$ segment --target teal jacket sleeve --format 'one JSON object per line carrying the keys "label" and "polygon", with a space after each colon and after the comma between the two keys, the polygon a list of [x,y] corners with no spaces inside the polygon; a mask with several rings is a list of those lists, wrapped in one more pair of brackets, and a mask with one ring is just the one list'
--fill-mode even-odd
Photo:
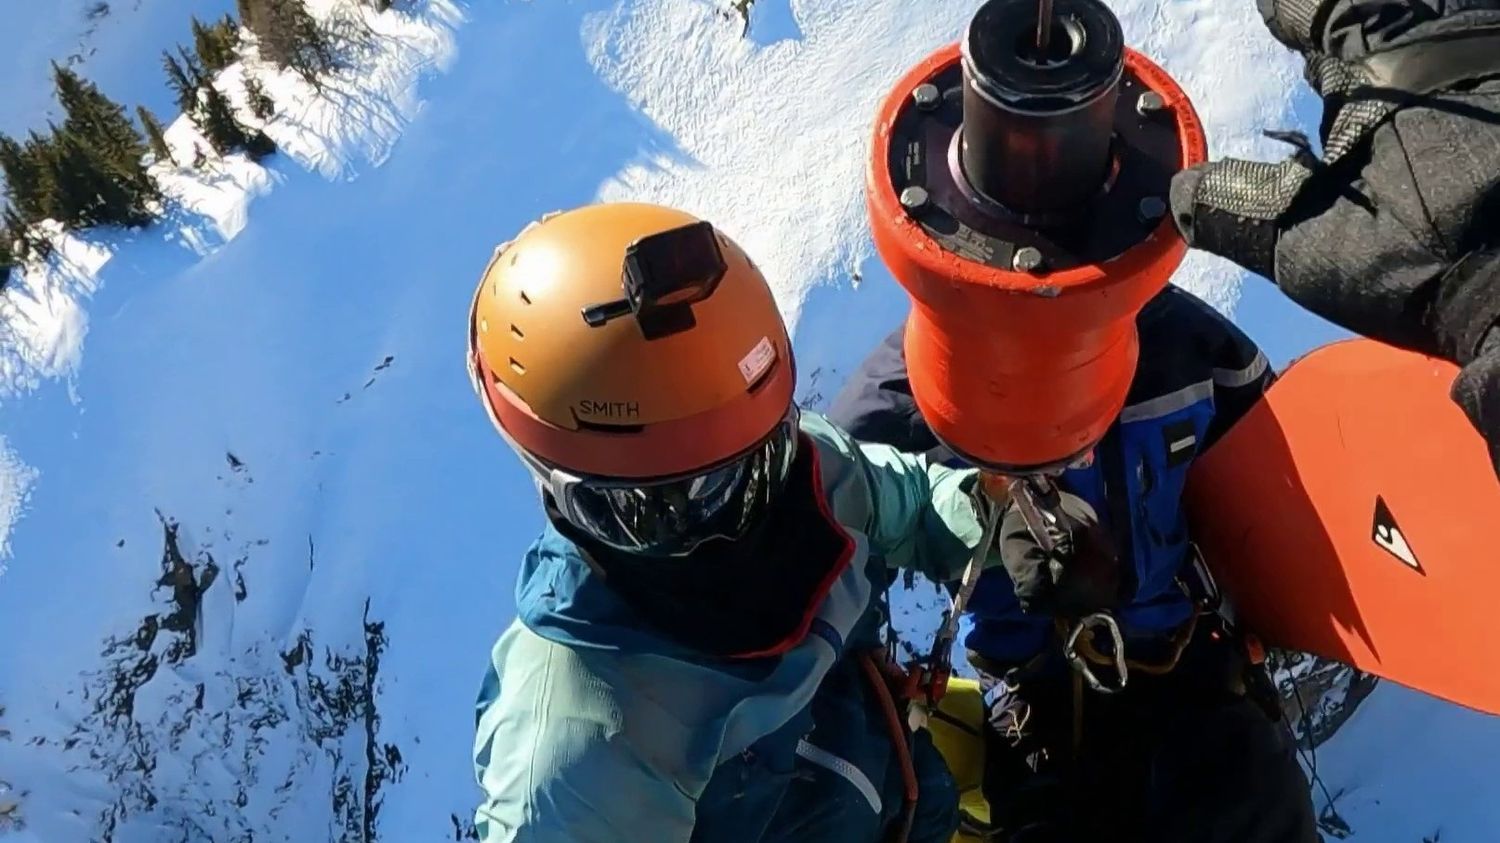
{"label": "teal jacket sleeve", "polygon": [[[945,582],[959,579],[981,541],[984,527],[975,495],[978,476],[977,469],[957,469],[930,462],[925,456],[903,452],[886,445],[858,442],[822,417],[805,412],[802,426],[824,450],[824,488],[845,524],[866,533],[874,554],[881,556],[889,567],[913,569],[936,581]],[[991,553],[984,567],[999,565],[998,555]]]}
{"label": "teal jacket sleeve", "polygon": [[[973,557],[985,529],[976,499],[977,471],[930,464],[924,456],[905,453],[885,445],[863,444],[859,445],[871,498],[871,516],[868,531],[872,547],[892,567],[915,570],[934,581],[945,582],[959,579]],[[984,567],[999,564],[998,554],[990,553]]]}
{"label": "teal jacket sleeve", "polygon": [[477,780],[485,795],[476,815],[476,826],[482,843],[616,843],[633,840],[687,843],[695,821],[695,802],[652,752],[651,741],[629,728],[607,678],[597,674],[575,650],[547,641],[516,622],[498,642],[480,694],[474,758]]}

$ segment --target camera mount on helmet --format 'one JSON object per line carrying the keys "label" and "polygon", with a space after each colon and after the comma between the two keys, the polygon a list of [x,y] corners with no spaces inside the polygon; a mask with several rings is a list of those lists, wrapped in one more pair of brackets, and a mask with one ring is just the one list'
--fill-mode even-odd
{"label": "camera mount on helmet", "polygon": [[690,307],[712,295],[728,269],[713,224],[703,221],[660,232],[637,240],[628,247],[624,258],[622,284],[625,294],[623,299],[586,306],[582,312],[583,320],[592,327],[599,327],[617,318],[633,313],[648,341],[691,329],[696,323]]}

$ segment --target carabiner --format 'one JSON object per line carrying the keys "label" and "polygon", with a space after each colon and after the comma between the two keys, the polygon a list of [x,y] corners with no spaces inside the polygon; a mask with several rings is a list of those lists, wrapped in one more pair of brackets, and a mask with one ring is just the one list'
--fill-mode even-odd
{"label": "carabiner", "polygon": [[[1124,689],[1128,680],[1128,667],[1126,661],[1124,640],[1117,621],[1113,616],[1105,612],[1096,612],[1081,619],[1070,632],[1065,643],[1065,654],[1074,669],[1080,673],[1092,690],[1105,694],[1114,694]],[[1118,685],[1112,687],[1100,681],[1087,662],[1077,651],[1077,643],[1080,637],[1086,630],[1101,626],[1109,630],[1113,645],[1114,666],[1119,678]]]}

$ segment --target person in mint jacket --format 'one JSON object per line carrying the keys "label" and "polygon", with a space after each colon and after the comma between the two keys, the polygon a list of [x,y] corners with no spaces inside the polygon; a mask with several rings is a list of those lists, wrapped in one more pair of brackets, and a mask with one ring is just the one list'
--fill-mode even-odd
{"label": "person in mint jacket", "polygon": [[991,507],[972,470],[953,469],[879,445],[860,445],[825,419],[794,404],[794,364],[784,324],[765,279],[737,245],[713,226],[674,209],[638,204],[600,204],[546,217],[497,250],[477,289],[469,320],[471,379],[493,422],[535,479],[548,523],[523,560],[515,593],[517,617],[497,642],[478,698],[474,762],[483,797],[475,818],[486,842],[735,841],[946,843],[958,826],[957,795],[947,768],[925,732],[911,732],[880,653],[885,590],[900,567],[943,581],[955,580],[979,553]]}

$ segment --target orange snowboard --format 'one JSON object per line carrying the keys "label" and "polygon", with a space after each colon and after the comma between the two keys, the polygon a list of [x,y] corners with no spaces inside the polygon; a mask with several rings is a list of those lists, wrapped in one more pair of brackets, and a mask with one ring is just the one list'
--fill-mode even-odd
{"label": "orange snowboard", "polygon": [[1362,339],[1329,344],[1292,364],[1259,404],[1199,460],[1190,479],[1187,503],[1199,545],[1237,611],[1241,625],[1269,643],[1341,660],[1378,676],[1481,711],[1500,714],[1500,488],[1482,439],[1447,394],[1458,369],[1450,364]]}

